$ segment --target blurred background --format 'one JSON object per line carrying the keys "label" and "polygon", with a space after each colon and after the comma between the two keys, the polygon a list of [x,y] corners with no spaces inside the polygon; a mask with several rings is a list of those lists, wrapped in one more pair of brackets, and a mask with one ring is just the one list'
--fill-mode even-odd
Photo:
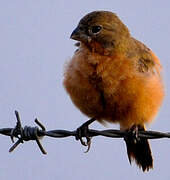
{"label": "blurred background", "polygon": [[[14,127],[16,122],[14,110],[18,110],[21,115],[23,125],[35,126],[34,121],[36,117],[45,125],[48,130],[55,129],[63,129],[74,130],[88,119],[75,108],[65,91],[62,84],[64,64],[71,58],[75,50],[74,41],[69,39],[71,32],[76,26],[79,20],[86,14],[95,10],[108,10],[117,13],[122,20],[129,28],[133,36],[144,43],[153,50],[160,59],[164,69],[163,73],[166,89],[166,98],[158,116],[153,124],[148,127],[150,129],[165,132],[170,132],[170,81],[168,81],[170,74],[170,53],[170,26],[169,22],[170,18],[170,1],[166,0],[162,1],[148,0],[139,1],[133,0],[126,1],[122,0],[110,0],[104,1],[90,0],[82,1],[52,0],[48,1],[44,0],[31,0],[27,1],[17,0],[0,1],[0,108],[0,128],[9,127]],[[11,145],[10,138],[0,135],[1,146],[0,165],[0,179],[6,180],[11,179],[22,179],[26,180],[35,179],[82,179],[80,180],[95,179],[99,180],[108,179],[121,179],[126,178],[130,179],[147,180],[152,179],[157,180],[170,178],[169,164],[170,160],[170,140],[166,139],[150,140],[154,159],[154,169],[146,173],[138,169],[135,164],[130,165],[127,157],[125,145],[122,139],[114,139],[101,137],[97,137],[92,140],[92,146],[90,152],[85,154],[85,150],[74,138],[56,139],[46,137],[41,141],[48,154],[42,156],[35,142],[28,142],[21,145],[11,154],[8,151]],[[90,126],[95,129],[106,129],[96,122]],[[118,125],[110,125],[109,128],[118,128]]]}

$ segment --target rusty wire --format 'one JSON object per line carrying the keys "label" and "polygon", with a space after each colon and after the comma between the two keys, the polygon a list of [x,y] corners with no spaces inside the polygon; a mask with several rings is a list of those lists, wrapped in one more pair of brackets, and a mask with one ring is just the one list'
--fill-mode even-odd
{"label": "rusty wire", "polygon": [[[4,128],[0,129],[0,134],[7,136],[10,136],[11,139],[14,144],[9,150],[9,152],[11,152],[20,144],[25,142],[23,141],[32,141],[30,140],[36,141],[37,144],[43,154],[47,154],[42,145],[41,144],[40,139],[41,139],[45,136],[56,138],[63,138],[71,136],[75,136],[76,140],[80,140],[82,145],[87,146],[88,146],[88,151],[90,147],[91,138],[97,136],[101,136],[113,138],[125,138],[129,135],[129,131],[124,131],[111,129],[105,130],[100,130],[89,129],[88,126],[91,123],[87,122],[85,123],[76,130],[72,131],[64,130],[54,130],[46,131],[45,127],[37,120],[39,119],[35,119],[35,123],[39,126],[32,127],[28,126],[22,127],[21,121],[20,118],[18,111],[15,111],[15,113],[17,120],[16,126],[13,128]],[[155,131],[138,131],[138,137],[140,138],[153,139],[166,138],[170,138],[170,132],[166,133],[159,132]],[[80,129],[84,129],[82,128],[86,126],[85,131],[81,131],[81,135],[80,133]],[[82,137],[83,137],[87,138],[85,143]],[[17,138],[18,139],[15,143],[13,138]],[[94,119],[89,120],[94,122]]]}

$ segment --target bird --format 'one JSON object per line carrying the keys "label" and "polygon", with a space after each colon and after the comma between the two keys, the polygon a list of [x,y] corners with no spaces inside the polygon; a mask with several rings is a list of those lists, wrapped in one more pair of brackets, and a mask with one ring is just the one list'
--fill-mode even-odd
{"label": "bird", "polygon": [[137,135],[138,130],[146,131],[146,125],[152,122],[157,114],[160,108],[164,98],[164,85],[162,75],[162,66],[157,56],[153,53],[151,49],[132,36],[128,28],[115,13],[108,11],[94,11],[87,14],[80,20],[77,26],[71,34],[70,38],[76,41],[77,48],[73,56],[65,66],[63,84],[66,91],[70,97],[73,103],[82,113],[91,118],[95,119],[100,123],[116,123],[120,125],[120,130],[124,130],[133,135],[126,138],[125,139],[129,161],[135,161],[138,167],[144,171],[148,171],[153,168],[153,159],[151,149],[148,140],[144,138],[139,138]]}

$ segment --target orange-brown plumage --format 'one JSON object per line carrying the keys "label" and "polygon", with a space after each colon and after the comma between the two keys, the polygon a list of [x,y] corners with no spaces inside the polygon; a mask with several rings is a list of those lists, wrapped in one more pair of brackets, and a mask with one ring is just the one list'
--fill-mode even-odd
{"label": "orange-brown plumage", "polygon": [[[66,67],[64,77],[64,85],[74,104],[87,116],[96,118],[101,123],[105,121],[113,123],[119,123],[121,129],[129,129],[134,125],[139,126],[144,129],[144,124],[152,121],[159,109],[164,95],[164,90],[162,80],[160,75],[161,71],[161,66],[158,58],[154,55],[152,51],[143,44],[132,37],[131,36],[127,28],[114,13],[103,11],[95,11],[82,18],[76,30],[72,33],[71,38],[79,41],[80,45],[72,58]],[[149,159],[148,163],[140,158],[140,153],[133,153],[136,149],[129,147],[133,147],[132,143],[127,143],[127,149],[130,160],[134,158],[139,166],[143,168],[144,171],[152,167],[152,158],[150,148],[144,156]],[[149,149],[149,145],[147,141],[143,142],[142,147]]]}

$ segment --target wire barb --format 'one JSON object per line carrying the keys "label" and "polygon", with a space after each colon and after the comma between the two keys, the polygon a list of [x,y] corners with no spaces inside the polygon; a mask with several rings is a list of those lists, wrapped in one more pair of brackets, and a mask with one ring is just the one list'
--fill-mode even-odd
{"label": "wire barb", "polygon": [[[0,129],[0,134],[7,136],[9,136],[14,144],[9,150],[9,152],[11,152],[20,144],[25,142],[26,141],[32,141],[30,140],[36,141],[37,144],[39,148],[43,154],[47,154],[47,153],[44,149],[40,141],[40,139],[41,139],[45,136],[56,138],[63,138],[73,136],[77,139],[75,140],[80,140],[81,144],[88,147],[86,152],[88,152],[90,148],[91,142],[92,137],[99,136],[101,136],[113,138],[122,138],[126,139],[130,134],[128,133],[132,133],[128,131],[116,130],[112,129],[104,130],[98,131],[100,130],[89,129],[89,127],[88,127],[91,123],[95,121],[95,117],[89,120],[83,124],[76,130],[72,131],[64,130],[54,130],[46,131],[46,130],[45,126],[41,123],[40,123],[36,117],[35,122],[38,126],[32,127],[28,126],[22,127],[20,116],[18,112],[19,111],[15,111],[15,115],[17,120],[16,126],[13,128],[4,128]],[[166,138],[170,138],[170,132],[166,133],[154,131],[144,131],[138,130],[137,138],[153,139]],[[14,138],[15,138],[19,139],[15,142],[14,143]],[[83,139],[84,137],[86,140],[85,142]]]}
{"label": "wire barb", "polygon": [[[43,154],[47,154],[42,145],[41,144],[40,140],[43,136],[41,133],[41,135],[39,134],[38,136],[38,132],[40,131],[38,127],[36,126],[37,127],[33,127],[25,126],[23,129],[21,122],[20,116],[18,112],[19,111],[15,111],[15,113],[17,121],[15,128],[11,129],[10,135],[11,139],[14,144],[9,150],[9,152],[15,151],[14,150],[20,143],[24,143],[24,141],[26,141],[35,140],[39,148]],[[45,127],[37,120],[39,119],[35,119],[35,123],[42,129],[42,132],[45,131]],[[14,137],[19,139],[14,143]]]}

